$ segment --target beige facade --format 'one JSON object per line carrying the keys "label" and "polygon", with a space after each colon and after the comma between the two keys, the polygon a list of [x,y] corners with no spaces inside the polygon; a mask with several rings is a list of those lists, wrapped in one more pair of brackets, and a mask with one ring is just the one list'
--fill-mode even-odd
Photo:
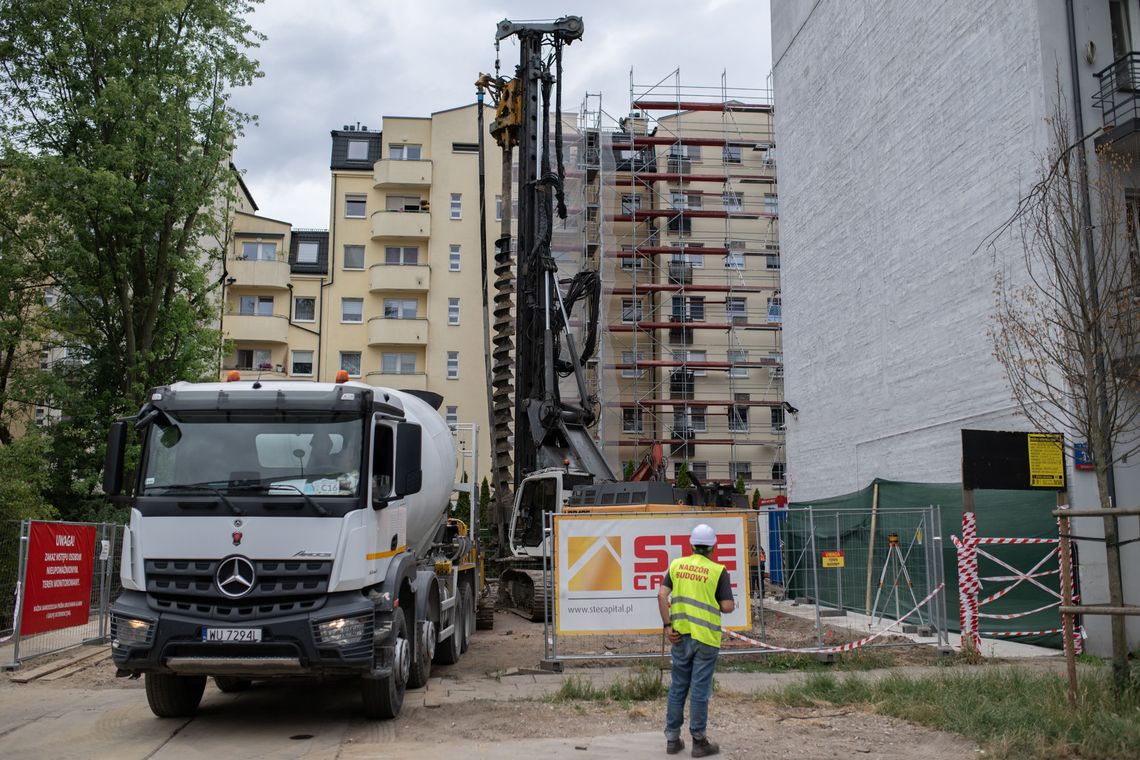
{"label": "beige facade", "polygon": [[671,88],[668,93],[649,91],[634,96],[631,115],[614,130],[600,129],[582,148],[586,167],[584,190],[587,215],[591,201],[597,205],[599,262],[606,289],[606,332],[599,374],[603,409],[602,436],[610,461],[640,463],[655,443],[663,446],[667,476],[675,477],[684,463],[703,480],[730,482],[742,478],[750,495],[757,489],[765,497],[781,494],[785,486],[783,372],[775,147],[770,99],[694,96]]}
{"label": "beige facade", "polygon": [[[351,377],[379,387],[432,391],[444,397],[440,412],[448,421],[480,424],[480,476],[488,474],[489,458],[480,256],[477,121],[475,104],[423,117],[385,117],[382,131],[348,127],[333,131],[328,230],[296,230],[287,223],[247,214],[238,214],[229,258],[224,331],[234,346],[222,367],[280,378],[332,382],[341,368]],[[487,179],[487,237],[492,242],[499,232],[494,210],[499,176],[491,172]],[[488,137],[488,153],[498,151]]]}

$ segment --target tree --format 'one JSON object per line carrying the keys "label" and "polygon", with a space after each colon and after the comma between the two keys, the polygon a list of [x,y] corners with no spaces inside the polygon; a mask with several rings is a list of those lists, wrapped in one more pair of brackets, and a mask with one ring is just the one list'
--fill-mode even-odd
{"label": "tree", "polygon": [[755,509],[759,509],[759,503],[761,496],[758,488],[753,491],[751,502],[751,506]]}
{"label": "tree", "polygon": [[224,234],[224,213],[237,180],[227,166],[233,143],[250,117],[229,106],[229,92],[258,77],[257,64],[245,52],[262,38],[244,20],[256,0],[207,0],[140,3],[129,0],[22,0],[0,4],[0,161],[20,174],[31,217],[54,230],[48,247],[43,239],[30,241],[27,250],[45,252],[46,281],[59,293],[51,330],[76,348],[68,390],[59,396],[69,426],[67,460],[58,469],[62,488],[100,465],[102,432],[113,417],[137,409],[148,386],[214,375],[220,338],[211,265],[224,252],[206,244]]}
{"label": "tree", "polygon": [[623,467],[623,481],[629,481],[633,474],[636,468],[633,460],[627,460]]}
{"label": "tree", "polygon": [[[1069,431],[1086,439],[1093,455],[1100,507],[1112,508],[1109,484],[1112,464],[1131,452],[1121,444],[1135,434],[1140,415],[1140,233],[1140,222],[1126,207],[1122,179],[1131,167],[1125,158],[1108,149],[1098,154],[1096,177],[1088,178],[1084,145],[1088,137],[1074,138],[1058,92],[1058,105],[1049,121],[1050,147],[1038,179],[1006,229],[1018,230],[1022,255],[1017,271],[997,277],[995,322],[991,330],[995,356],[1004,369],[1019,408],[1036,429],[1044,432]],[[1116,517],[1104,518],[1110,605],[1123,605]],[[1114,679],[1119,693],[1128,681],[1127,644],[1123,617],[1112,617]],[[1092,226],[1090,203],[1097,211],[1097,224]]]}
{"label": "tree", "polygon": [[692,486],[692,482],[690,476],[688,462],[682,462],[675,478],[675,486],[679,488],[688,488]]}
{"label": "tree", "polygon": [[[471,502],[469,494],[465,492],[461,492],[456,501],[456,513],[461,519],[465,519],[469,515]],[[462,475],[461,483],[468,483],[468,474],[464,471]]]}
{"label": "tree", "polygon": [[747,493],[744,479],[743,479],[742,475],[738,475],[734,483],[734,489],[737,493],[741,494],[745,494]]}
{"label": "tree", "polygon": [[479,511],[479,523],[481,527],[481,534],[486,535],[491,535],[489,519],[490,521],[491,492],[488,478],[485,476],[480,486],[478,507]]}

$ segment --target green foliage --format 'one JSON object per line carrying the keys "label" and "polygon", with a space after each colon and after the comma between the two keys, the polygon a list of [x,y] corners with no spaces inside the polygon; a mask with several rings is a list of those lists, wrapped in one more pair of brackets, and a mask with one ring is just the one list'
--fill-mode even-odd
{"label": "green foliage", "polygon": [[636,468],[633,460],[629,460],[625,462],[623,469],[623,481],[629,481],[633,474]]}
{"label": "green foliage", "polygon": [[46,462],[52,439],[33,427],[26,435],[0,447],[0,495],[0,521],[31,519],[50,519],[56,516],[56,511],[45,497],[50,477]]}
{"label": "green foliage", "polygon": [[612,701],[619,702],[650,701],[663,697],[667,692],[660,671],[644,668],[633,670],[625,679],[618,679],[605,688],[596,687],[588,678],[575,675],[567,677],[558,691],[551,695],[550,700],[554,702],[588,701],[601,702]]}
{"label": "green foliage", "polygon": [[[470,512],[470,496],[465,492],[461,492],[456,501],[456,511],[460,519],[466,519]],[[468,483],[468,475],[465,471],[462,475],[461,482]]]}
{"label": "green foliage", "polygon": [[25,0],[0,4],[0,162],[9,175],[0,188],[19,187],[21,219],[33,221],[21,230],[20,246],[42,266],[42,278],[59,292],[59,302],[45,314],[50,331],[68,344],[72,361],[66,372],[51,372],[51,396],[67,422],[53,431],[51,499],[69,519],[106,509],[95,496],[106,428],[113,418],[137,410],[149,386],[215,376],[220,347],[219,263],[228,235],[228,209],[236,191],[236,176],[227,168],[234,141],[250,118],[229,105],[230,92],[260,75],[246,51],[262,38],[245,21],[256,0],[213,0],[139,3],[132,0],[79,3],[60,0]]}
{"label": "green foliage", "polygon": [[759,508],[759,503],[761,496],[758,488],[753,491],[752,497],[751,504],[753,508]]}
{"label": "green foliage", "polygon": [[490,519],[491,491],[487,477],[484,477],[480,486],[478,507],[479,513],[479,524],[484,538],[489,535],[491,526]]}
{"label": "green foliage", "polygon": [[678,488],[688,488],[692,486],[692,482],[690,478],[688,463],[683,461],[678,471],[675,481],[675,486]]}
{"label": "green foliage", "polygon": [[738,475],[734,484],[734,488],[736,492],[743,495],[747,493],[744,479],[743,479],[742,475]]}
{"label": "green foliage", "polygon": [[1140,743],[1140,688],[1127,691],[1119,703],[1114,702],[1110,674],[1100,672],[1081,676],[1079,707],[1075,710],[1067,704],[1067,681],[1059,675],[1004,667],[972,675],[944,671],[933,677],[913,678],[893,674],[877,682],[850,676],[841,680],[829,675],[812,675],[806,682],[785,688],[765,698],[787,706],[817,706],[822,702],[840,705],[870,705],[875,711],[940,730],[955,731],[981,743],[989,756],[1016,758],[1046,757],[1133,758]]}

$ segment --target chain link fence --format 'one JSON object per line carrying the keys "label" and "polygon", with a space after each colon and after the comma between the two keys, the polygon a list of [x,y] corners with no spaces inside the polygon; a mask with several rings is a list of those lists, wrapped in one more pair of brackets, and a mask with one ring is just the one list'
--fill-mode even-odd
{"label": "chain link fence", "polygon": [[122,591],[118,568],[125,526],[107,523],[65,523],[71,526],[94,528],[95,537],[91,583],[88,591],[89,611],[86,622],[54,630],[22,635],[20,625],[28,566],[32,521],[2,521],[0,525],[0,666],[10,670],[30,659],[86,643],[99,643],[107,641],[109,633],[109,607]]}
{"label": "chain link fence", "polygon": [[[734,571],[731,576],[738,609],[747,601],[751,620],[744,630],[724,631],[722,654],[767,654],[779,652],[830,653],[914,643],[901,633],[925,635],[935,647],[949,648],[939,508],[935,507],[907,509],[880,509],[872,522],[869,513],[808,508],[763,509],[750,513],[746,521],[748,572]],[[558,632],[553,615],[566,584],[555,583],[554,568],[561,566],[556,545],[544,569],[547,585],[555,594],[548,608],[545,657],[553,661],[621,659],[667,656],[670,646],[661,633],[631,633],[596,631],[584,634]],[[612,604],[656,594],[656,581],[652,592],[625,587],[605,600]],[[706,517],[716,513],[700,512],[681,516]],[[623,562],[637,563],[629,553]]]}

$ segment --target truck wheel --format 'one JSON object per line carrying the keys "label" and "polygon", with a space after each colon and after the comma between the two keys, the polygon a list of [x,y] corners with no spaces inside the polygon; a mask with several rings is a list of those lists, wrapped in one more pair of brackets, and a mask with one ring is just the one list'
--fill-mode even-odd
{"label": "truck wheel", "polygon": [[202,698],[206,682],[206,676],[181,676],[164,673],[146,673],[145,678],[145,689],[149,706],[153,713],[159,717],[182,717],[194,715]]}
{"label": "truck wheel", "polygon": [[465,601],[461,593],[457,598],[453,614],[453,630],[451,635],[438,645],[435,653],[434,662],[441,665],[452,665],[458,662],[462,649],[462,638],[463,622],[466,616],[466,611],[463,605]]}
{"label": "truck wheel", "polygon": [[244,691],[250,688],[252,684],[251,679],[235,677],[219,676],[214,676],[214,682],[218,689],[224,693],[235,693]]}
{"label": "truck wheel", "polygon": [[461,597],[461,601],[463,608],[462,630],[463,634],[461,640],[461,653],[467,651],[476,628],[476,609],[473,590],[470,584],[464,584],[462,588]]}
{"label": "truck wheel", "polygon": [[365,715],[370,718],[389,719],[397,717],[402,707],[410,666],[411,649],[407,634],[407,627],[404,614],[397,612],[393,619],[395,645],[389,675],[381,679],[367,678],[362,680],[362,693]]}
{"label": "truck wheel", "polygon": [[431,673],[431,669],[436,650],[437,627],[432,620],[427,620],[416,623],[416,634],[411,666],[408,682],[408,688],[416,689],[426,685]]}

